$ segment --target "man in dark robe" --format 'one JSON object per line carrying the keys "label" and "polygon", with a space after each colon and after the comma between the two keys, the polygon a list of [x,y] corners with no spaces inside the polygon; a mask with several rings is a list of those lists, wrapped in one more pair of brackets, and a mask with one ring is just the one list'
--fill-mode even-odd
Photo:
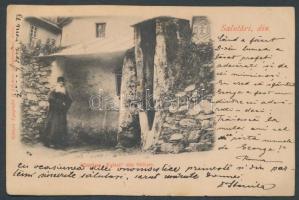
{"label": "man in dark robe", "polygon": [[66,147],[67,143],[66,139],[67,133],[67,112],[71,105],[72,101],[67,92],[65,88],[65,82],[63,77],[58,77],[57,82],[57,86],[50,92],[49,97],[49,110],[44,133],[42,135],[42,141],[45,146],[49,147],[58,148],[62,148]]}

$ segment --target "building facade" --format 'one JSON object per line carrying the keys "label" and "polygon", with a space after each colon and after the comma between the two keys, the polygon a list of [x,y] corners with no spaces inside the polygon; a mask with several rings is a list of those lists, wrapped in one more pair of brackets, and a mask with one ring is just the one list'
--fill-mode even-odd
{"label": "building facade", "polygon": [[52,18],[32,17],[28,17],[23,21],[22,28],[22,32],[23,30],[21,42],[22,40],[22,42],[30,47],[36,46],[37,42],[38,43],[42,44],[51,43],[56,46],[60,46],[61,37],[62,29],[59,25],[58,20],[57,18]]}

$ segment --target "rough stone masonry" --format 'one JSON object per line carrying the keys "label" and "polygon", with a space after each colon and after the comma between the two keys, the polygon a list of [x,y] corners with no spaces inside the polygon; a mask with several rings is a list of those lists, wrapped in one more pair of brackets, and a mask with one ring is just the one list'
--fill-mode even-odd
{"label": "rough stone masonry", "polygon": [[[176,153],[190,151],[199,151],[208,150],[213,147],[214,139],[214,128],[213,112],[211,103],[213,95],[214,89],[213,47],[210,38],[210,31],[209,22],[206,17],[199,16],[192,19],[192,29],[188,20],[169,17],[159,17],[144,21],[134,25],[135,33],[135,57],[130,50],[124,61],[122,88],[121,93],[130,93],[130,95],[125,95],[121,101],[128,103],[123,103],[120,112],[120,123],[123,129],[134,129],[133,134],[137,134],[139,127],[132,128],[136,121],[132,120],[128,120],[125,116],[131,116],[131,119],[138,119],[141,131],[141,144],[143,150],[148,151],[170,153]],[[121,141],[125,146],[130,146],[134,145],[136,136],[131,135],[127,138],[125,134],[120,133]],[[132,102],[135,102],[138,97],[140,101],[132,107]]]}
{"label": "rough stone masonry", "polygon": [[23,74],[22,93],[23,93],[22,100],[23,98],[22,107],[22,140],[26,143],[32,144],[38,142],[40,135],[40,131],[43,129],[48,109],[48,94],[50,90],[49,77],[51,70],[49,65],[36,62],[32,62],[24,66]]}

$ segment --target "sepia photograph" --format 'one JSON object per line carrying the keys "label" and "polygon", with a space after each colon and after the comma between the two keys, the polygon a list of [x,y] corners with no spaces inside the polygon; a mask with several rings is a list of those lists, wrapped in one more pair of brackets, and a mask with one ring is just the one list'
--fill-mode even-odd
{"label": "sepia photograph", "polygon": [[210,34],[210,23],[207,16],[194,16],[190,19],[183,19],[170,16],[159,16],[151,18],[100,16],[92,17],[35,17],[29,16],[24,19],[22,26],[24,30],[22,36],[20,58],[22,70],[22,86],[20,94],[22,98],[22,143],[39,147],[41,143],[46,148],[58,149],[68,151],[93,149],[107,149],[121,151],[128,149],[136,151],[148,151],[154,153],[175,153],[197,151],[206,151],[212,149],[214,141],[212,97],[214,93],[214,82],[213,45]]}
{"label": "sepia photograph", "polygon": [[6,192],[10,195],[55,195],[180,196],[293,196],[295,191],[295,15],[293,7],[228,7],[172,6],[36,5],[11,5],[7,7],[6,124]]}

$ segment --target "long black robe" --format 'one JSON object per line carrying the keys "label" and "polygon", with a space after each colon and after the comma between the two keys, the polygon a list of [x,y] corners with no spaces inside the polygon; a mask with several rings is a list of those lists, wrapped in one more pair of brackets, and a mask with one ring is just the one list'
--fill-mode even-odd
{"label": "long black robe", "polygon": [[49,96],[49,110],[44,133],[43,132],[42,139],[43,143],[47,146],[49,146],[53,145],[54,147],[61,148],[66,146],[67,144],[66,138],[67,134],[67,112],[72,102],[71,98],[69,97],[68,93],[65,94],[60,92],[52,91]]}

